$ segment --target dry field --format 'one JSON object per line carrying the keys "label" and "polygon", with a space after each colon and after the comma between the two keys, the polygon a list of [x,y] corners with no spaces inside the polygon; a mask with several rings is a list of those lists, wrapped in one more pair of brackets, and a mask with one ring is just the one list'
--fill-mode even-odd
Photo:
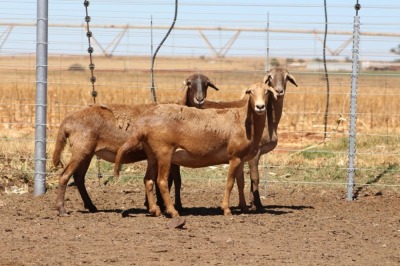
{"label": "dry field", "polygon": [[[146,162],[123,166],[123,183],[103,185],[103,181],[110,175],[113,165],[94,159],[87,175],[88,190],[100,212],[92,214],[85,211],[75,186],[67,187],[66,208],[71,214],[68,218],[57,217],[54,207],[58,170],[47,164],[47,193],[41,197],[33,197],[34,134],[35,122],[35,56],[19,57],[0,57],[0,206],[1,217],[0,232],[3,243],[0,248],[0,265],[76,265],[80,264],[103,265],[229,265],[279,265],[283,264],[308,265],[400,265],[400,193],[399,94],[397,88],[400,78],[397,74],[386,72],[362,72],[359,78],[358,101],[356,175],[355,202],[345,200],[346,193],[350,73],[330,72],[330,101],[327,138],[324,142],[324,117],[326,97],[326,84],[323,73],[287,68],[296,78],[299,88],[289,84],[279,131],[280,141],[275,151],[262,158],[262,177],[261,196],[267,212],[241,214],[235,207],[233,217],[223,217],[218,206],[222,199],[226,169],[222,166],[199,169],[182,169],[184,210],[181,214],[186,220],[186,225],[180,230],[165,228],[170,219],[149,217],[143,205],[144,191],[142,181]],[[160,58],[156,60],[155,73],[156,94],[159,102],[175,101],[183,95],[180,89],[183,80],[192,73],[200,72],[210,77],[219,88],[219,92],[210,90],[207,98],[215,100],[235,100],[249,83],[263,79],[264,73],[263,59],[251,58],[210,59],[206,58]],[[48,111],[47,158],[51,161],[55,135],[59,124],[68,113],[93,103],[89,70],[77,71],[80,66],[87,70],[88,61],[87,57],[55,56],[49,58],[48,77]],[[97,104],[118,103],[132,104],[150,102],[150,58],[105,58],[95,58],[97,80],[95,87],[99,94],[96,100]],[[233,208],[238,201],[235,188],[232,197]],[[126,219],[121,217],[122,210],[129,214]],[[69,158],[68,148],[64,153],[64,160]],[[103,176],[102,181],[96,178],[99,171]]]}
{"label": "dry field", "polygon": [[[268,179],[283,182],[291,181],[312,182],[344,183],[347,175],[348,130],[349,110],[350,74],[343,72],[332,72],[329,76],[330,93],[327,132],[328,139],[324,142],[324,115],[326,103],[326,83],[323,72],[312,72],[301,69],[287,67],[296,78],[299,88],[289,84],[285,100],[284,113],[279,127],[280,142],[273,155],[263,159],[263,163],[270,167],[264,171]],[[399,185],[399,147],[400,111],[398,87],[400,77],[395,73],[362,71],[359,77],[359,83],[357,106],[357,172],[359,183],[363,184],[380,182],[386,185]],[[2,78],[0,82],[0,158],[3,168],[15,175],[29,180],[32,176],[35,112],[35,56],[16,56],[14,57],[0,57],[0,71]],[[159,102],[168,102],[175,101],[183,95],[180,89],[185,78],[193,73],[199,72],[209,76],[220,89],[218,92],[211,90],[208,95],[209,100],[231,100],[238,99],[242,90],[251,83],[262,79],[264,75],[264,58],[173,58],[157,57],[154,74],[157,98]],[[51,159],[54,138],[58,126],[66,114],[92,103],[90,73],[88,69],[89,58],[63,55],[49,57],[48,76],[47,118],[48,122],[48,159]],[[151,102],[150,91],[150,59],[146,57],[94,57],[96,82],[95,89],[99,92],[95,102],[100,104],[121,103],[133,104]],[[48,164],[49,182],[53,184],[56,180],[56,171]],[[110,165],[102,163],[104,175],[109,174]],[[137,166],[130,166],[126,174],[133,174],[130,170]],[[72,71],[77,68],[82,67],[83,71]]]}
{"label": "dry field", "polygon": [[[88,182],[89,193],[101,212],[95,213],[86,213],[75,187],[68,187],[66,207],[71,212],[69,217],[57,217],[54,208],[55,190],[51,189],[44,196],[35,198],[31,192],[20,195],[0,193],[0,207],[1,215],[0,232],[2,240],[0,247],[0,265],[286,265],[400,265],[400,203],[400,194],[388,190],[366,189],[357,201],[349,202],[344,199],[342,189],[320,186],[270,185],[266,199],[261,200],[266,208],[266,213],[251,213],[241,214],[235,207],[231,217],[222,216],[219,207],[225,182],[196,182],[184,179],[183,200],[185,210],[181,213],[186,222],[184,229],[169,229],[166,225],[172,220],[165,217],[149,217],[143,205],[144,194],[142,182],[133,182],[128,185],[112,186],[98,186],[96,180]],[[237,190],[232,192],[232,204],[238,203]],[[129,214],[125,219],[121,217],[122,210]]]}

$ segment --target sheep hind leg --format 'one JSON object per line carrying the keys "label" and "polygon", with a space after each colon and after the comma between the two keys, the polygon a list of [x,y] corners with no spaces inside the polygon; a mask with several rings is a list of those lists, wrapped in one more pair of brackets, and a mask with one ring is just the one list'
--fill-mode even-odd
{"label": "sheep hind leg", "polygon": [[153,160],[149,157],[148,161],[146,173],[144,178],[144,182],[146,194],[147,207],[149,212],[152,216],[160,216],[161,214],[160,208],[157,206],[153,191],[156,178],[157,178],[157,161]]}
{"label": "sheep hind leg", "polygon": [[250,197],[250,209],[254,211],[255,210],[259,212],[263,212],[264,211],[264,207],[261,202],[259,188],[259,168],[258,168],[260,156],[259,157],[259,154],[249,161],[248,162],[249,167],[250,171],[250,177],[251,181],[249,199]]}
{"label": "sheep hind leg", "polygon": [[[80,179],[84,182],[84,178],[89,164],[87,163],[83,163],[80,161],[76,161],[72,160],[74,161],[69,162],[63,170],[59,177],[58,186],[57,196],[56,201],[56,207],[59,213],[57,214],[60,216],[69,216],[65,209],[65,195],[68,182],[71,176],[74,175],[74,179],[77,184],[79,190],[81,194],[82,199],[84,202],[85,206],[89,207],[93,210],[97,209],[93,204],[88,194],[83,192],[87,190],[84,187],[84,183],[83,184],[83,190],[81,184]],[[82,176],[82,178],[78,177],[76,173],[80,173],[79,176]],[[90,164],[90,158],[89,161]]]}
{"label": "sheep hind leg", "polygon": [[[167,214],[174,218],[179,216],[179,214],[176,210],[171,200],[168,185],[168,180],[170,169],[170,160],[165,160],[165,162],[159,160],[158,163],[158,173],[157,184],[159,188],[165,205],[166,211]],[[158,158],[171,158],[172,156],[172,152],[171,150],[170,154],[164,154],[160,157]]]}
{"label": "sheep hind leg", "polygon": [[65,195],[68,182],[73,173],[73,169],[70,163],[66,165],[59,177],[58,184],[57,194],[56,203],[56,207],[58,211],[58,215],[61,216],[68,216],[68,214],[65,209]]}
{"label": "sheep hind leg", "polygon": [[[175,199],[175,203],[174,205],[176,210],[180,211],[183,209],[181,201],[181,197],[180,193],[181,187],[181,182],[180,167],[179,165],[171,164],[171,166],[168,179],[168,188],[170,192],[171,190],[172,185],[174,185]],[[161,208],[162,213],[163,212],[165,211],[165,205],[159,188],[157,184],[156,186],[157,205]]]}
{"label": "sheep hind leg", "polygon": [[170,190],[173,183],[174,184],[175,200],[175,207],[177,210],[181,210],[183,209],[181,199],[181,182],[180,167],[179,165],[171,164],[170,175],[168,181],[168,185]]}
{"label": "sheep hind leg", "polygon": [[126,155],[129,151],[133,151],[140,143],[136,135],[135,137],[132,137],[119,148],[115,157],[114,167],[114,171],[113,175],[115,180],[119,180],[116,182],[119,182],[120,178],[120,172],[122,164],[124,163],[126,159],[125,160]]}
{"label": "sheep hind leg", "polygon": [[90,159],[83,162],[73,175],[73,177],[77,186],[77,188],[84,203],[84,207],[90,211],[88,212],[97,212],[97,208],[96,207],[93,203],[86,189],[85,182],[85,176],[87,171],[90,164]]}

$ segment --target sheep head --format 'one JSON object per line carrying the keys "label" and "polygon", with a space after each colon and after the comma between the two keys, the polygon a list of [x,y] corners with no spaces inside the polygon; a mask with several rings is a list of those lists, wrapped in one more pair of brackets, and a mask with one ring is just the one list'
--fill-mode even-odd
{"label": "sheep head", "polygon": [[207,96],[207,92],[208,88],[209,87],[213,88],[218,91],[219,89],[212,83],[208,77],[202,74],[193,74],[185,80],[184,79],[182,89],[187,88],[187,94],[186,99],[187,103],[186,105],[194,107],[201,107],[204,103]]}
{"label": "sheep head", "polygon": [[266,107],[268,102],[269,94],[272,94],[276,99],[276,94],[275,90],[264,83],[260,82],[259,82],[252,84],[245,92],[246,95],[249,95],[250,99],[249,100],[251,104],[251,106],[254,110],[256,113],[260,115],[265,113],[266,111]]}
{"label": "sheep head", "polygon": [[264,83],[273,88],[276,92],[278,96],[282,96],[285,94],[287,81],[291,82],[291,83],[297,87],[299,87],[298,86],[295,79],[293,75],[289,73],[286,69],[282,68],[274,68],[267,72],[267,73],[264,78]]}

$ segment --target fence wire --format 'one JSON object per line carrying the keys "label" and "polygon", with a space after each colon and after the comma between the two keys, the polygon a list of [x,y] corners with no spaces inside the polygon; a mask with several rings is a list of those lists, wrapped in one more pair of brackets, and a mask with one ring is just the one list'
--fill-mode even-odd
{"label": "fence wire", "polygon": [[[209,92],[208,98],[214,100],[235,100],[249,83],[262,79],[265,73],[266,56],[270,59],[269,65],[286,67],[295,77],[300,87],[288,86],[283,115],[279,128],[279,145],[273,152],[263,156],[261,162],[262,182],[302,184],[339,185],[345,188],[348,169],[348,151],[352,64],[351,59],[354,10],[354,4],[345,1],[327,6],[329,18],[326,53],[330,82],[330,102],[326,131],[328,139],[324,141],[325,89],[322,34],[317,32],[325,27],[324,6],[320,3],[306,2],[299,4],[284,2],[277,4],[260,1],[245,2],[237,1],[228,6],[222,1],[204,2],[180,1],[180,11],[175,28],[161,50],[154,67],[159,102],[176,101],[181,95],[179,90],[184,79],[194,72],[205,73],[220,89],[219,93]],[[378,5],[363,5],[360,13],[362,30],[359,41],[360,70],[358,78],[357,109],[357,149],[355,153],[355,182],[359,186],[396,188],[400,185],[399,108],[399,55],[391,50],[398,47],[400,18],[396,15],[400,5],[383,2]],[[139,104],[149,102],[150,81],[150,19],[152,15],[155,26],[169,26],[174,6],[163,1],[118,1],[95,1],[90,7],[97,82],[98,102],[102,104],[113,103]],[[5,1],[0,28],[0,71],[3,77],[0,82],[0,174],[10,179],[19,178],[33,180],[33,152],[35,117],[35,25],[30,18],[34,17],[36,1],[25,1],[24,5],[16,7],[14,1]],[[82,5],[65,1],[56,1],[49,8],[49,45],[48,80],[47,161],[48,183],[56,185],[59,169],[54,169],[51,164],[55,136],[58,127],[67,114],[92,103],[87,57],[87,39],[83,19],[85,10]],[[202,180],[224,180],[226,167],[219,167],[195,170],[185,169],[185,179]],[[124,175],[142,178],[142,164],[125,166]],[[101,165],[104,176],[112,175],[112,165],[103,161]],[[164,37],[166,30],[154,28],[153,37],[156,42]],[[142,26],[142,28],[129,28],[121,40],[115,38],[125,29],[121,26]],[[90,167],[88,177],[97,177],[96,165]],[[267,22],[271,31],[265,32]],[[299,32],[285,32],[288,28]],[[69,156],[66,149],[64,161]],[[269,41],[267,56],[267,32]]]}

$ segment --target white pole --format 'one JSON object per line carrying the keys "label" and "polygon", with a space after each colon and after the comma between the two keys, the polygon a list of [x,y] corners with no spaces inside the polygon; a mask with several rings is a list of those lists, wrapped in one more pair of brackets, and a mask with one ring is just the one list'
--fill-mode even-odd
{"label": "white pole", "polygon": [[352,79],[351,86],[350,109],[350,116],[349,139],[348,169],[347,190],[347,199],[350,201],[354,199],[354,194],[355,178],[354,180],[355,172],[355,164],[356,142],[356,130],[357,108],[357,92],[358,82],[359,60],[359,46],[360,24],[360,18],[358,15],[358,11],[361,6],[357,3],[355,6],[356,11],[356,15],[354,18],[353,46],[352,57]]}
{"label": "white pole", "polygon": [[36,27],[37,31],[36,56],[36,110],[35,133],[35,156],[34,191],[35,196],[43,195],[46,191],[46,145],[47,105],[47,74],[48,52],[48,0],[37,0],[37,23]]}

